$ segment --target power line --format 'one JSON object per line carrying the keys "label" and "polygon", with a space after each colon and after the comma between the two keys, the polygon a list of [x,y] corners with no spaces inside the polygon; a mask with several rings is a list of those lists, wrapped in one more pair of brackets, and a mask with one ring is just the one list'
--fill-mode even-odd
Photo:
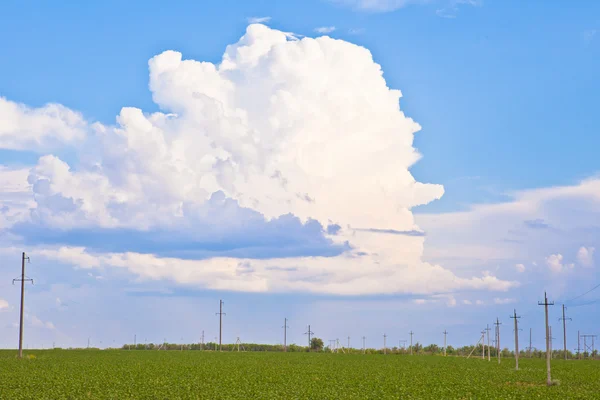
{"label": "power line", "polygon": [[565,301],[565,303],[568,303],[574,300],[584,296],[589,293],[600,287],[600,284],[599,284],[595,286],[594,287],[587,291],[582,294],[570,299]]}
{"label": "power line", "polygon": [[574,308],[584,306],[595,304],[599,302],[600,302],[600,299],[599,299],[584,303],[573,305],[568,306],[571,308]]}

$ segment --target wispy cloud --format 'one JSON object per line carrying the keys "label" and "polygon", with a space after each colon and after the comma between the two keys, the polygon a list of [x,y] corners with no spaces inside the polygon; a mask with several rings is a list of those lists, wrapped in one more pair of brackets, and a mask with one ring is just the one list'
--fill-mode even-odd
{"label": "wispy cloud", "polygon": [[337,29],[336,28],[335,26],[330,26],[328,27],[319,27],[314,29],[316,33],[327,34],[333,32]]}
{"label": "wispy cloud", "polygon": [[481,0],[451,0],[446,7],[443,7],[436,10],[436,14],[440,17],[445,18],[456,18],[458,13],[460,5],[479,6],[483,5]]}
{"label": "wispy cloud", "polygon": [[366,30],[363,28],[353,28],[348,30],[348,34],[353,35],[359,35],[365,33]]}
{"label": "wispy cloud", "polygon": [[596,29],[588,29],[590,30],[586,30],[583,34],[583,38],[585,43],[588,44],[592,42],[596,35],[597,31]]}
{"label": "wispy cloud", "polygon": [[270,21],[272,17],[268,16],[263,16],[265,17],[248,17],[247,19],[248,23],[252,24],[259,23],[265,23]]}
{"label": "wispy cloud", "polygon": [[411,4],[425,4],[429,2],[429,0],[330,0],[332,2],[348,6],[358,10],[377,12],[386,12],[396,10]]}
{"label": "wispy cloud", "polygon": [[532,229],[548,229],[550,226],[542,219],[535,219],[531,220],[525,220],[524,223],[526,226]]}
{"label": "wispy cloud", "polygon": [[516,301],[516,299],[510,298],[494,298],[494,303],[499,305],[503,305],[513,303],[517,302]]}

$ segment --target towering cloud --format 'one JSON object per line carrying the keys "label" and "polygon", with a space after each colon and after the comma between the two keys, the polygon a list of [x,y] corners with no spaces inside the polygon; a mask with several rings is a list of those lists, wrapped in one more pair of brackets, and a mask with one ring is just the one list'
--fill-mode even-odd
{"label": "towering cloud", "polygon": [[[288,34],[255,23],[237,43],[227,47],[220,64],[183,59],[180,53],[169,50],[149,60],[151,92],[162,112],[147,115],[137,108],[123,108],[114,127],[97,124],[85,127],[89,135],[77,149],[81,161],[73,166],[53,155],[43,156],[28,175],[36,203],[27,223],[58,231],[87,230],[128,230],[133,236],[174,235],[196,238],[195,247],[206,242],[211,231],[232,250],[239,239],[258,238],[254,246],[263,246],[270,237],[286,237],[285,245],[298,248],[288,254],[239,255],[216,250],[188,262],[138,251],[105,253],[85,244],[74,248],[67,238],[62,249],[46,249],[42,255],[76,263],[84,258],[86,266],[126,267],[136,274],[151,279],[167,279],[211,288],[254,291],[295,290],[345,294],[388,293],[431,293],[467,289],[506,290],[515,284],[489,276],[462,279],[440,266],[421,261],[425,236],[403,233],[419,231],[410,208],[442,197],[443,187],[416,181],[408,169],[421,157],[413,146],[413,136],[421,127],[399,109],[400,91],[388,88],[380,67],[365,48],[327,37],[295,39]],[[69,127],[80,120],[74,118],[56,137],[77,137]],[[313,239],[320,244],[309,251],[301,247]],[[69,110],[65,115],[78,116]]]}

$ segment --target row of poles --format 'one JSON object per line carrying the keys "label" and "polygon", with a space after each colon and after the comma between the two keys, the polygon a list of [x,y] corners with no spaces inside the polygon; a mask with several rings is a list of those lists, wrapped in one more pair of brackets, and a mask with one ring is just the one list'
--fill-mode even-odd
{"label": "row of poles", "polygon": [[[22,260],[21,277],[13,279],[13,284],[18,281],[21,286],[20,311],[19,338],[19,347],[18,354],[19,358],[23,358],[24,309],[25,283],[30,281],[33,285],[33,279],[26,277],[25,272],[25,264],[31,260],[24,251],[22,254]],[[554,302],[549,302],[546,293],[544,293],[544,301],[537,304],[545,307],[546,352],[547,372],[547,384],[552,385],[551,376],[551,341],[552,339],[551,328],[549,324],[549,316],[548,307],[554,305]],[[509,317],[514,320],[515,346],[515,358],[516,370],[519,370],[518,321],[521,317],[516,315],[516,310],[514,310],[513,315]],[[219,304],[219,311],[215,314],[219,316],[219,351],[222,351],[222,332],[223,316],[227,314],[223,312],[224,301],[220,299]],[[565,317],[565,306],[563,303],[562,310],[563,334],[564,350],[564,358],[567,359],[566,321],[573,319]],[[499,319],[497,318],[495,330],[496,337],[495,341],[497,351],[498,363],[500,363],[500,324]],[[594,338],[598,335],[580,335],[578,331],[578,346],[577,351],[580,356],[580,337],[584,337],[584,347],[586,352],[588,349],[587,342],[587,338],[592,338],[592,354],[594,351]],[[487,333],[488,359],[490,361],[489,324],[482,333],[481,340],[483,351],[483,358],[485,358],[485,346],[484,339],[485,333]],[[284,332],[284,351],[287,351],[287,339],[288,319],[285,317],[283,326]],[[311,347],[311,336],[315,334],[313,333],[309,324],[308,329],[304,334],[308,336],[308,346]],[[446,355],[447,342],[446,341],[448,332],[444,330],[444,355]],[[412,354],[413,346],[413,333],[411,330],[410,335],[410,354]],[[386,353],[387,345],[386,343],[387,335],[384,333],[384,354]],[[366,337],[363,335],[363,352],[365,352]],[[530,342],[529,351],[531,351],[531,329],[530,332]],[[348,337],[348,347],[350,347],[350,337]]]}
{"label": "row of poles", "polygon": [[[554,302],[548,301],[547,294],[544,292],[544,300],[537,303],[545,308],[545,323],[547,382],[548,387],[552,385],[551,372],[552,344],[552,329],[549,323],[549,306],[553,306]],[[519,370],[519,333],[518,321],[521,317],[517,315],[516,310],[514,310],[510,318],[514,320],[515,350],[514,349],[515,359],[515,369]],[[564,359],[567,360],[567,349],[566,320],[573,320],[565,316],[566,307],[563,303],[562,308],[562,317],[558,319],[563,322],[563,351]],[[490,329],[488,324],[485,329],[481,331],[481,337],[477,344],[482,343],[482,358],[485,358],[485,336],[487,333],[488,362],[491,358],[489,333]],[[502,324],[497,317],[495,324],[495,344],[497,355],[498,363],[500,363],[501,356],[500,335],[500,326]],[[591,349],[594,354],[594,338],[598,335],[581,335],[578,330],[578,342],[577,353],[579,358],[581,358],[580,338],[584,337],[584,351],[588,351],[587,338],[592,338],[592,344]],[[531,341],[531,327],[530,330],[530,337],[528,351],[530,355],[532,348]],[[474,349],[468,357],[473,353]]]}

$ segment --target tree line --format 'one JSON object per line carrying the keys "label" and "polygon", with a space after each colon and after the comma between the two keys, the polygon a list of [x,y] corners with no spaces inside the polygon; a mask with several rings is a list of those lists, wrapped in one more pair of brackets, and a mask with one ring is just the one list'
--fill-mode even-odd
{"label": "tree line", "polygon": [[[410,346],[403,347],[375,348],[351,348],[341,347],[337,349],[329,346],[325,346],[323,340],[319,338],[312,338],[309,346],[303,346],[292,343],[285,348],[282,344],[259,344],[255,343],[225,344],[221,346],[221,351],[240,351],[263,352],[328,352],[337,351],[354,354],[404,354],[411,354]],[[124,350],[194,350],[219,351],[219,344],[214,342],[207,343],[179,344],[173,343],[125,344],[120,348]],[[470,353],[472,357],[481,357],[483,348],[481,344],[459,347],[447,346],[446,351],[447,356],[467,357]],[[421,355],[442,355],[444,351],[443,347],[433,344],[424,346],[418,342],[412,346],[412,354]],[[523,358],[545,358],[546,351],[533,348],[529,350],[521,350],[518,355]],[[594,353],[584,352],[579,353],[567,351],[567,358],[571,359],[582,358],[598,358],[598,351],[594,349]],[[503,348],[500,353],[501,358],[514,358],[514,352],[508,348]],[[564,350],[552,350],[552,358],[564,358]],[[498,354],[496,347],[490,347],[490,356],[496,358]],[[485,354],[487,358],[488,347],[485,346]]]}

